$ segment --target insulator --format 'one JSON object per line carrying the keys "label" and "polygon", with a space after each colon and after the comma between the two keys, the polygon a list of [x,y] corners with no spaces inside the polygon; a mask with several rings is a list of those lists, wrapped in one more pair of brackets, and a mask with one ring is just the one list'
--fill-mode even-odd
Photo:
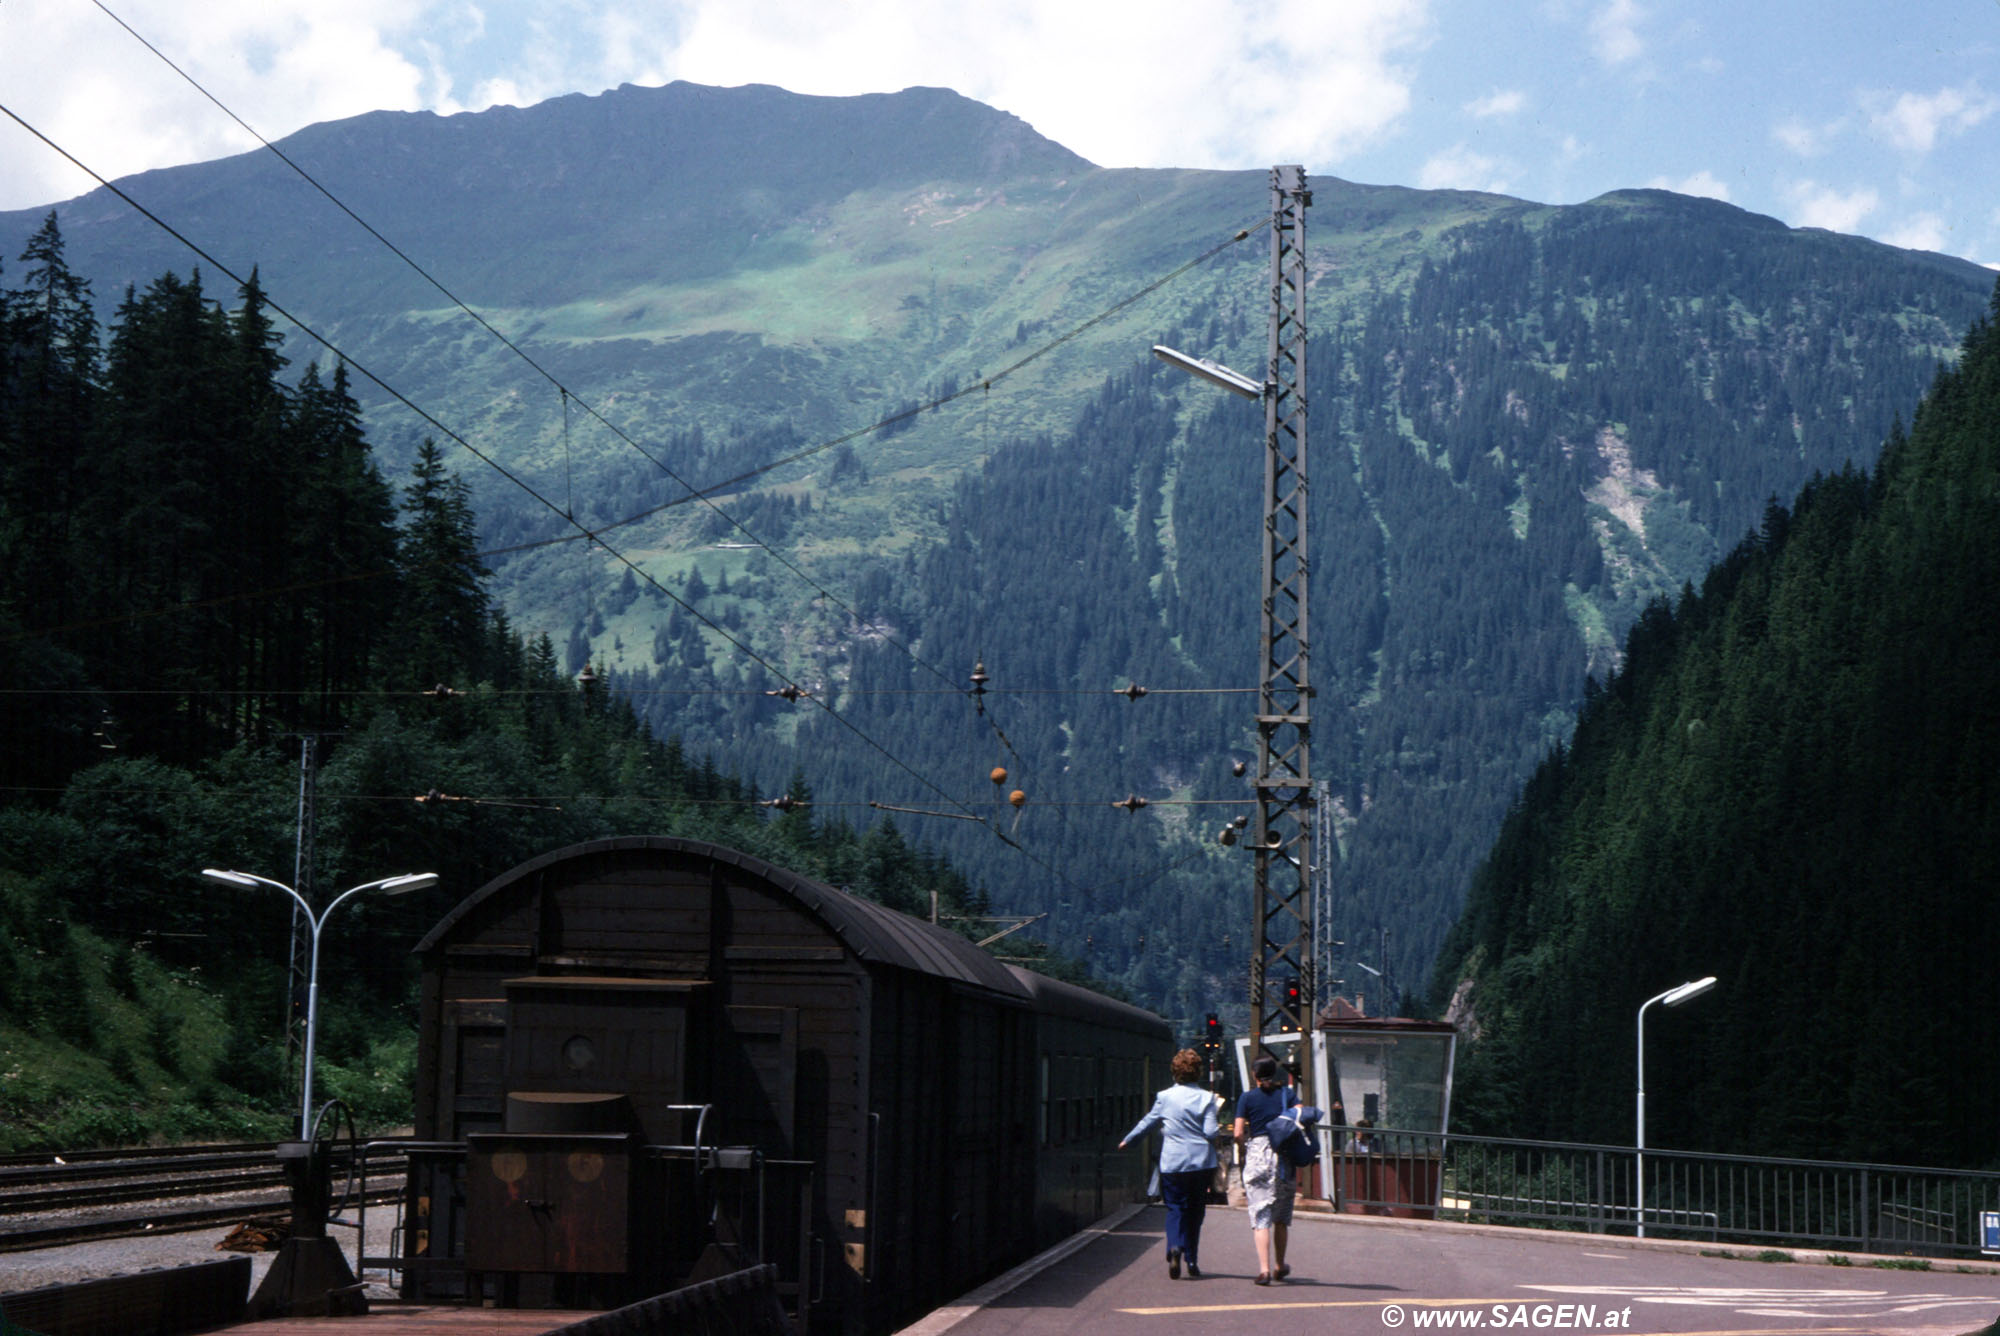
{"label": "insulator", "polygon": [[1249,816],[1246,814],[1235,817],[1233,824],[1239,830],[1245,828],[1249,822]]}
{"label": "insulator", "polygon": [[970,677],[972,694],[976,696],[983,695],[990,678],[984,669],[983,660],[978,660]]}
{"label": "insulator", "polygon": [[1234,846],[1238,841],[1237,831],[1233,826],[1225,824],[1218,833],[1217,838],[1220,843],[1225,846]]}
{"label": "insulator", "polygon": [[1010,793],[1008,800],[1013,807],[1020,808],[1026,803],[1027,796],[1023,790],[1017,789]]}
{"label": "insulator", "polygon": [[1283,836],[1277,830],[1271,830],[1266,832],[1265,843],[1268,848],[1277,849],[1283,845]]}
{"label": "insulator", "polygon": [[760,805],[773,808],[783,813],[788,813],[808,805],[788,793],[777,798],[763,801]]}
{"label": "insulator", "polygon": [[1246,773],[1247,767],[1247,763],[1239,759],[1232,763],[1232,774],[1237,777],[1241,777]]}
{"label": "insulator", "polygon": [[576,678],[579,685],[588,687],[594,684],[598,679],[591,664],[587,662]]}
{"label": "insulator", "polygon": [[780,698],[788,702],[794,702],[810,694],[796,685],[789,684],[779,689],[769,690],[764,693],[769,696]]}
{"label": "insulator", "polygon": [[458,696],[465,693],[449,687],[442,683],[438,683],[432,688],[422,693],[424,696],[441,699]]}
{"label": "insulator", "polygon": [[1135,701],[1147,694],[1147,689],[1137,683],[1133,683],[1117,694],[1125,694],[1129,700]]}
{"label": "insulator", "polygon": [[1129,795],[1127,799],[1121,801],[1113,802],[1112,806],[1122,808],[1131,813],[1147,806],[1148,800],[1137,795]]}
{"label": "insulator", "polygon": [[996,786],[1004,784],[1008,777],[1008,772],[1004,766],[995,766],[989,774],[990,781]]}

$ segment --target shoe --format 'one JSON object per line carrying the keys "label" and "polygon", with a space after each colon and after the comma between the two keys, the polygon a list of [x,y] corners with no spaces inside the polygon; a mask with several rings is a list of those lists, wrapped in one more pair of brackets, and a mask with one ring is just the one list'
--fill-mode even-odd
{"label": "shoe", "polygon": [[1269,1273],[1259,1273],[1254,1280],[1254,1284],[1261,1286],[1267,1286],[1271,1284],[1271,1277]]}
{"label": "shoe", "polygon": [[1188,1278],[1193,1279],[1200,1279],[1202,1274],[1197,1264],[1191,1261],[1187,1265],[1186,1269]]}
{"label": "shoe", "polygon": [[1286,1264],[1280,1264],[1274,1274],[1274,1278],[1278,1280],[1283,1280],[1291,1274],[1291,1268]]}
{"label": "shoe", "polygon": [[1182,1254],[1181,1249],[1170,1249],[1167,1254],[1168,1262],[1168,1273],[1171,1279],[1178,1280],[1181,1274]]}

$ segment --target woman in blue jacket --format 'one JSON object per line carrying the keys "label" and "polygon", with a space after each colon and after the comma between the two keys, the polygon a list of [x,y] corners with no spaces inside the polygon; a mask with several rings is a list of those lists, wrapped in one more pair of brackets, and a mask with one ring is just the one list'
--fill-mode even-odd
{"label": "woman in blue jacket", "polygon": [[1119,1143],[1120,1150],[1158,1125],[1163,1128],[1164,1138],[1159,1166],[1161,1190],[1167,1213],[1166,1232],[1168,1275],[1178,1281],[1184,1261],[1190,1278],[1199,1278],[1198,1254],[1208,1186],[1218,1162],[1213,1143],[1219,1132],[1218,1099],[1196,1083],[1202,1071],[1202,1059],[1193,1049],[1182,1049],[1170,1062],[1175,1085],[1158,1093],[1153,1107]]}

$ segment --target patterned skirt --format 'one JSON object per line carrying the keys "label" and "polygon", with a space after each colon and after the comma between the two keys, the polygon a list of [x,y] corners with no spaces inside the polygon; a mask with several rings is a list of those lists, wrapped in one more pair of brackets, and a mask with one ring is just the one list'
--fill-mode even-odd
{"label": "patterned skirt", "polygon": [[1295,1183],[1290,1166],[1282,1164],[1267,1138],[1259,1135],[1246,1141],[1242,1178],[1252,1230],[1270,1229],[1274,1224],[1289,1225],[1292,1219]]}

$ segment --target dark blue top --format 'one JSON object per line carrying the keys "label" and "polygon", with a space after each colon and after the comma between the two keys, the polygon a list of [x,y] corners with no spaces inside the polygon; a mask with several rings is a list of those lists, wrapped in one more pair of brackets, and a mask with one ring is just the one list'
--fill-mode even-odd
{"label": "dark blue top", "polygon": [[1294,1102],[1290,1087],[1280,1086],[1267,1093],[1260,1087],[1252,1087],[1238,1098],[1235,1109],[1235,1117],[1245,1121],[1247,1137],[1253,1138],[1263,1134],[1270,1121],[1284,1112]]}

